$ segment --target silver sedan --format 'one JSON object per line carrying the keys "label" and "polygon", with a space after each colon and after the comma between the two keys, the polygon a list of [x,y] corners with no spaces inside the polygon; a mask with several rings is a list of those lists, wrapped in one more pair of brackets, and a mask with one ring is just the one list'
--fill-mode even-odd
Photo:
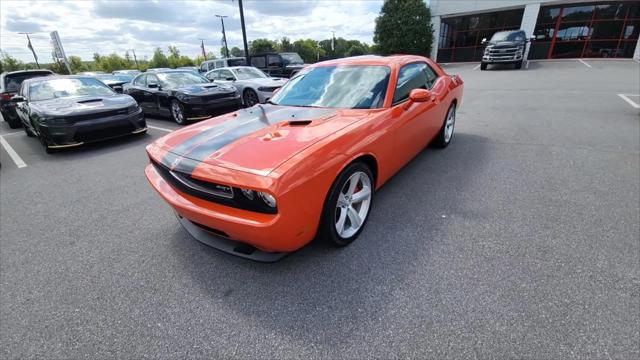
{"label": "silver sedan", "polygon": [[270,77],[255,67],[243,66],[237,66],[235,67],[228,67],[215,69],[206,73],[205,77],[216,83],[228,84],[234,86],[242,96],[242,102],[245,107],[249,107],[259,103],[264,103],[272,97],[274,91],[284,85],[288,79]]}

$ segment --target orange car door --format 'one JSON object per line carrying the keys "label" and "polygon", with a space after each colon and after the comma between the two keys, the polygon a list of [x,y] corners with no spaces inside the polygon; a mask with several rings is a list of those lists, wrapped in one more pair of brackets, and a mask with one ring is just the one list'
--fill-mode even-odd
{"label": "orange car door", "polygon": [[400,167],[414,156],[425,146],[427,141],[432,137],[433,119],[430,118],[432,111],[437,105],[434,101],[419,103],[409,103],[409,94],[411,90],[419,88],[428,89],[429,87],[427,76],[425,70],[428,64],[421,62],[404,65],[399,71],[397,83],[394,93],[393,103],[391,111],[394,123],[395,151],[398,162],[398,167]]}

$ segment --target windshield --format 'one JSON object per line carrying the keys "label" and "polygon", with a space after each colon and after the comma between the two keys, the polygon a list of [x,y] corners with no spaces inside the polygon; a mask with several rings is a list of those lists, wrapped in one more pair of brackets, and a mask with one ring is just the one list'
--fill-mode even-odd
{"label": "windshield", "polygon": [[175,87],[187,85],[206,83],[210,82],[207,79],[200,75],[193,72],[187,71],[181,72],[175,72],[161,73],[157,74],[163,86]]}
{"label": "windshield", "polygon": [[328,107],[361,109],[378,108],[382,106],[387,88],[390,70],[385,66],[323,66],[311,69],[293,78],[271,99],[272,103],[279,105],[317,107]]}
{"label": "windshield", "polygon": [[111,89],[95,78],[70,78],[66,79],[55,79],[35,82],[29,85],[29,97],[31,101],[36,101],[75,96],[107,96],[116,94]]}
{"label": "windshield", "polygon": [[116,74],[112,75],[97,75],[96,77],[101,80],[108,80],[126,82],[131,82],[134,76],[133,75],[123,74]]}
{"label": "windshield", "polygon": [[250,67],[245,67],[247,68],[238,68],[234,69],[235,72],[238,80],[242,80],[258,78],[267,78],[268,76],[258,69]]}
{"label": "windshield", "polygon": [[490,42],[507,41],[523,41],[524,39],[524,33],[522,32],[512,32],[506,31],[508,32],[498,32],[493,35]]}
{"label": "windshield", "polygon": [[304,62],[300,56],[296,53],[282,53],[280,54],[284,60],[285,64],[303,64]]}

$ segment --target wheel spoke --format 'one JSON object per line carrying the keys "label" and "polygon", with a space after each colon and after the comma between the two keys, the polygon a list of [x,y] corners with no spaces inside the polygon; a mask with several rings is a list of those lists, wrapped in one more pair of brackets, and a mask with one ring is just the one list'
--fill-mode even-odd
{"label": "wheel spoke", "polygon": [[340,193],[338,197],[338,200],[337,207],[345,207],[349,205],[345,195],[341,193]]}
{"label": "wheel spoke", "polygon": [[338,220],[336,223],[336,231],[341,235],[344,231],[345,219],[346,221],[347,215],[347,211],[344,209],[339,209],[340,213]]}
{"label": "wheel spoke", "polygon": [[351,206],[350,205],[347,209],[347,214],[351,223],[351,226],[356,229],[360,227],[361,223],[361,219],[357,211]]}
{"label": "wheel spoke", "polygon": [[368,199],[371,193],[371,190],[369,186],[364,186],[361,190],[356,193],[352,195],[352,202],[354,203],[358,203]]}
{"label": "wheel spoke", "polygon": [[355,190],[360,178],[360,176],[359,174],[355,174],[348,180],[350,181],[348,190],[346,195],[349,195],[350,196],[354,194]]}

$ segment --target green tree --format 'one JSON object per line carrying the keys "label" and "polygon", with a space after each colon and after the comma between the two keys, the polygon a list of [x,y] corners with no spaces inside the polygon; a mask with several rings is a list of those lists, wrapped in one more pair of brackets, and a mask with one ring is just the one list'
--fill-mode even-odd
{"label": "green tree", "polygon": [[71,69],[73,73],[77,73],[83,71],[87,71],[88,67],[83,63],[80,57],[76,56],[69,56],[69,61]]}
{"label": "green tree", "polygon": [[164,53],[163,52],[161,48],[156,48],[153,55],[151,60],[149,63],[148,68],[155,68],[170,67],[168,59]]}
{"label": "green tree", "polygon": [[277,51],[278,45],[276,42],[268,39],[260,38],[261,39],[256,39],[250,42],[249,45],[250,54],[253,55],[264,52],[268,52]]}
{"label": "green tree", "polygon": [[230,49],[230,53],[232,57],[244,57],[244,51],[237,47],[233,47]]}
{"label": "green tree", "polygon": [[0,50],[0,73],[7,71],[12,71],[21,70],[25,69],[25,64],[20,60],[13,57],[4,51]]}
{"label": "green tree", "polygon": [[430,10],[423,0],[385,0],[381,10],[380,14],[376,19],[376,25],[374,35],[374,41],[377,46],[379,51],[383,54],[412,54],[426,56],[430,56],[433,34],[433,27],[431,23],[431,17]]}
{"label": "green tree", "polygon": [[[201,55],[197,55],[195,59],[194,60],[194,64],[195,66],[199,66],[201,63],[205,61],[205,58]],[[212,53],[214,52],[207,52],[207,55],[206,60],[212,60],[216,59],[216,56]]]}
{"label": "green tree", "polygon": [[186,66],[193,66],[195,62],[188,57],[180,54],[180,53],[176,46],[169,46],[168,49],[170,55],[167,58],[169,65],[169,67],[174,68]]}
{"label": "green tree", "polygon": [[293,45],[290,40],[290,39],[286,37],[282,37],[278,45],[278,50],[281,52],[290,52],[294,51]]}
{"label": "green tree", "polygon": [[306,63],[315,63],[318,59],[318,55],[323,59],[325,55],[325,50],[318,47],[318,43],[312,39],[299,39],[292,44],[291,51],[298,53],[304,61]]}

